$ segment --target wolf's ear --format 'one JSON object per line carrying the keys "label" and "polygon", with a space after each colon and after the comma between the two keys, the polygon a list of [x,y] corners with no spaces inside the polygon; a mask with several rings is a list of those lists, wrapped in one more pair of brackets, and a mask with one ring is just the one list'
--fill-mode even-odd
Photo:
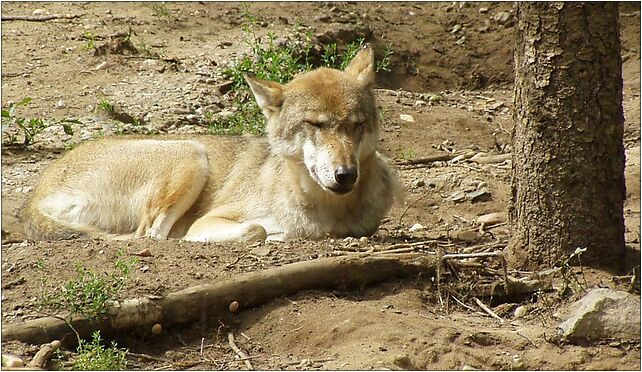
{"label": "wolf's ear", "polygon": [[372,49],[369,45],[366,45],[351,61],[345,69],[347,73],[356,77],[358,81],[368,86],[373,85],[375,81],[375,68],[374,53]]}
{"label": "wolf's ear", "polygon": [[268,117],[278,112],[283,102],[283,86],[276,82],[260,79],[250,75],[245,74],[244,77],[248,83],[259,106],[266,117]]}

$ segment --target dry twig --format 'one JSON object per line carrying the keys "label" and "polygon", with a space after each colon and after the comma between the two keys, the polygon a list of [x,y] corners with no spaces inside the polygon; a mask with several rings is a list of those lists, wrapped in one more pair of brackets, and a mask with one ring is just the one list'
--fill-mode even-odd
{"label": "dry twig", "polygon": [[72,15],[66,14],[52,14],[50,15],[37,16],[17,15],[5,15],[1,16],[1,21],[22,21],[39,22],[43,22],[51,20],[60,19],[71,19],[78,18],[83,16],[83,14]]}
{"label": "dry twig", "polygon": [[481,308],[492,317],[499,321],[500,323],[504,323],[504,320],[500,317],[484,304],[477,298],[475,297],[474,299],[477,304]]}
{"label": "dry twig", "polygon": [[239,358],[243,360],[246,366],[249,370],[253,370],[254,369],[250,361],[249,360],[250,357],[237,346],[235,342],[234,336],[232,332],[231,332],[229,333],[228,334],[228,340],[229,344],[232,349],[237,355]]}

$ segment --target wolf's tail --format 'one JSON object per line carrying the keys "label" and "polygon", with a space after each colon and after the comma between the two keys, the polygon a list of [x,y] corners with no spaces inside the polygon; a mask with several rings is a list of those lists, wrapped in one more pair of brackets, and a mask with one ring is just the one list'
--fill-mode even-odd
{"label": "wolf's tail", "polygon": [[19,218],[23,224],[23,230],[27,238],[33,240],[63,240],[94,236],[99,233],[88,227],[73,225],[56,220],[41,211],[29,199],[19,212]]}

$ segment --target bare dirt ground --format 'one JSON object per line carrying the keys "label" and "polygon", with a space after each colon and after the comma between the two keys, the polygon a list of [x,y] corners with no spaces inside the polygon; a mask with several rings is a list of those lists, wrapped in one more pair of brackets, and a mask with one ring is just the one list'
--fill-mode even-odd
{"label": "bare dirt ground", "polygon": [[[37,144],[26,150],[4,144],[2,154],[2,325],[36,318],[34,299],[40,294],[43,276],[50,277],[46,289],[55,290],[63,281],[73,277],[76,262],[97,271],[111,266],[119,249],[132,254],[147,248],[154,256],[141,258],[124,291],[125,298],[164,294],[195,285],[219,281],[242,273],[294,262],[347,253],[346,249],[382,248],[404,241],[435,240],[448,254],[506,247],[506,224],[473,235],[461,232],[478,230],[477,218],[486,213],[506,211],[509,198],[510,163],[487,164],[438,162],[416,167],[400,166],[400,176],[407,190],[405,204],[396,206],[378,232],[359,248],[355,242],[339,240],[297,241],[251,246],[236,244],[208,244],[144,239],[126,242],[87,240],[40,242],[26,241],[16,214],[45,167],[74,143],[117,133],[208,133],[201,120],[206,112],[218,113],[232,106],[218,86],[226,80],[220,71],[248,50],[242,12],[248,10],[263,23],[258,33],[274,32],[279,38],[297,34],[296,28],[343,45],[363,35],[380,51],[387,42],[393,46],[392,72],[379,74],[377,95],[384,118],[381,150],[398,161],[466,150],[491,153],[510,152],[513,14],[512,3],[248,3],[246,10],[240,3],[164,3],[170,14],[161,15],[148,3],[26,3],[2,2],[2,16],[64,14],[79,16],[42,22],[2,20],[2,107],[30,96],[34,101],[19,112],[23,116],[60,120],[71,116],[81,121],[71,137],[55,126],[42,133]],[[432,278],[418,278],[412,281],[390,280],[378,286],[351,291],[316,291],[301,293],[241,312],[230,322],[169,328],[160,336],[145,334],[117,340],[131,351],[156,358],[130,358],[130,369],[245,369],[223,337],[230,329],[256,369],[640,369],[640,342],[604,341],[585,346],[554,343],[554,334],[571,301],[581,297],[581,292],[552,302],[543,294],[491,306],[506,320],[501,324],[486,315],[464,291],[445,291],[438,296]],[[620,8],[624,83],[625,141],[627,152],[626,243],[640,252],[640,3],[624,3]],[[94,55],[86,37],[90,32],[98,45],[106,43],[109,36],[132,29],[132,41],[141,53]],[[107,119],[95,110],[101,96],[118,105],[119,110],[143,121],[138,126]],[[625,288],[608,273],[584,268],[588,287]],[[6,341],[2,349],[29,360],[39,347]],[[451,272],[441,279],[445,289],[459,281]],[[488,192],[480,199],[457,198],[480,190]],[[525,305],[527,314],[516,319],[510,310]],[[498,263],[487,259],[485,266],[499,268]],[[399,115],[412,115],[413,121],[404,120]],[[410,229],[420,223],[424,229]]]}

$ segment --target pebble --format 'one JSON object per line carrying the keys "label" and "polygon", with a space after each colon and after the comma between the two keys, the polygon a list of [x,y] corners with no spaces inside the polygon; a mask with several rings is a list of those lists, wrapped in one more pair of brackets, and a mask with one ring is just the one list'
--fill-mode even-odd
{"label": "pebble", "polygon": [[44,9],[40,8],[39,8],[37,9],[36,9],[31,13],[34,15],[44,15],[49,13]]}
{"label": "pebble", "polygon": [[413,116],[411,115],[405,114],[401,114],[399,115],[401,120],[412,123],[415,123],[415,120]]}
{"label": "pebble", "polygon": [[257,256],[261,256],[263,257],[268,256],[270,252],[270,248],[266,246],[260,246],[258,247],[253,249],[249,252]]}
{"label": "pebble", "polygon": [[488,13],[489,9],[485,7],[483,7],[479,9],[479,13],[483,14]]}
{"label": "pebble", "polygon": [[502,12],[497,13],[493,18],[494,21],[501,25],[503,25],[508,22],[508,21],[511,17],[511,15],[510,13],[506,11],[502,11]]}
{"label": "pebble", "polygon": [[2,354],[2,365],[3,367],[14,368],[20,368],[24,367],[24,362],[19,357],[7,354]]}
{"label": "pebble", "polygon": [[424,229],[424,226],[418,223],[414,223],[409,229],[410,232],[414,232],[419,231]]}
{"label": "pebble", "polygon": [[148,249],[144,249],[140,251],[135,255],[137,255],[141,257],[148,257],[152,256],[151,251]]}
{"label": "pebble", "polygon": [[522,305],[523,306],[518,306],[514,311],[514,319],[519,319],[525,316],[528,312],[527,307]]}
{"label": "pebble", "polygon": [[103,61],[94,68],[96,70],[105,70],[110,67],[109,63],[107,61]]}
{"label": "pebble", "polygon": [[473,230],[464,230],[466,231],[461,231],[457,232],[456,237],[457,235],[457,239],[468,242],[472,242],[477,240],[478,239],[478,235],[477,231]]}
{"label": "pebble", "polygon": [[450,33],[454,34],[458,32],[462,29],[462,26],[459,24],[455,24],[457,25],[453,26],[452,31],[451,29]]}
{"label": "pebble", "polygon": [[507,220],[507,216],[506,213],[502,212],[493,212],[495,213],[491,213],[480,216],[477,220],[477,223],[481,225],[492,225],[503,222]]}
{"label": "pebble", "polygon": [[522,370],[526,368],[522,359],[519,355],[513,355],[511,359],[511,369],[514,370]]}

